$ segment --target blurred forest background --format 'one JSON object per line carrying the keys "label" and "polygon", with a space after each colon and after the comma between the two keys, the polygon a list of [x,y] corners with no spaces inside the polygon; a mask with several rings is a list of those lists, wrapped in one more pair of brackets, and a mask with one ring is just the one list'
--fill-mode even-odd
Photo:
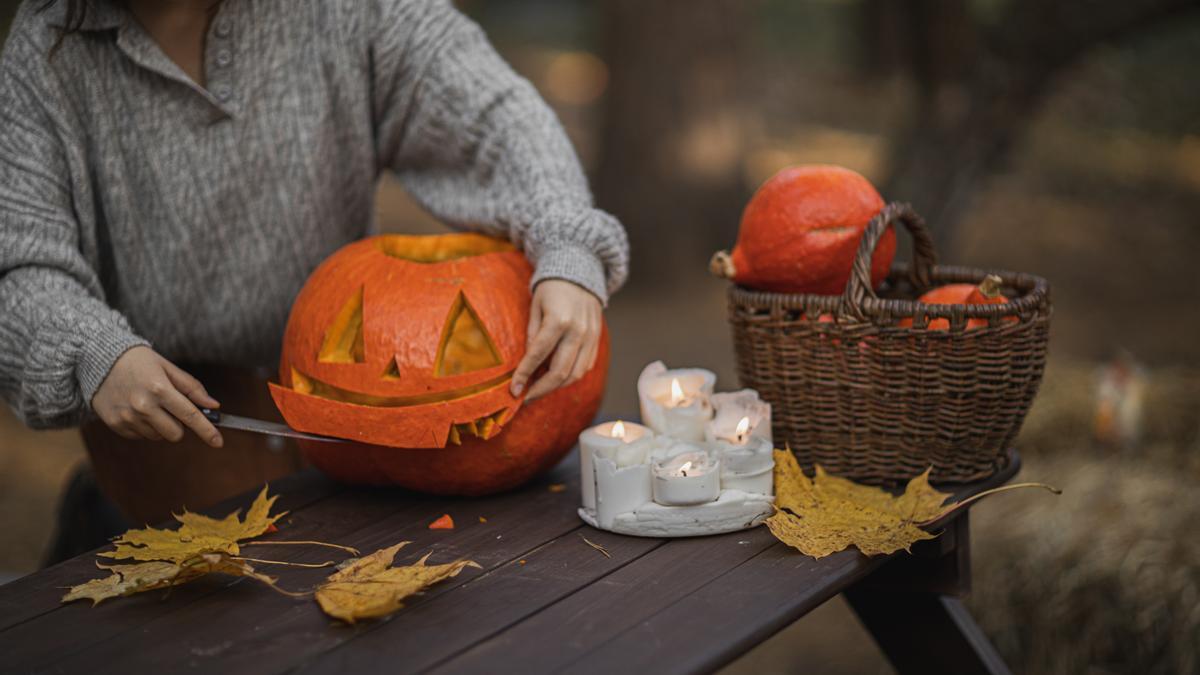
{"label": "blurred forest background", "polygon": [[[879,186],[886,199],[911,201],[935,227],[943,262],[1030,271],[1051,279],[1056,309],[1046,383],[1021,435],[1025,479],[1051,482],[1066,490],[1060,499],[1032,493],[998,497],[975,509],[975,590],[969,606],[1016,672],[1200,673],[1200,489],[1200,312],[1200,221],[1200,2],[1172,0],[462,0],[459,5],[483,25],[506,58],[535,84],[563,119],[590,174],[599,205],[622,218],[633,242],[633,276],[608,310],[615,351],[607,411],[634,411],[633,378],[650,360],[714,368],[727,386],[735,382],[722,283],[707,275],[707,258],[734,241],[741,208],[758,184],[784,165],[806,162],[836,163],[858,170]],[[0,412],[0,578],[33,571],[49,536],[57,494],[82,453],[74,431],[29,433],[4,410]],[[840,603],[831,603],[729,667],[730,672],[890,672],[851,613]],[[380,186],[379,223],[387,231],[426,231],[440,228],[389,179]],[[1,31],[17,3],[2,0]]]}

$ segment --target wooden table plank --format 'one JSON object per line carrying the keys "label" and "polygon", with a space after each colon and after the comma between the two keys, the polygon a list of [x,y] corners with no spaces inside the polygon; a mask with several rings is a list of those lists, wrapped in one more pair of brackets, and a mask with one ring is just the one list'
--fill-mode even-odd
{"label": "wooden table plank", "polygon": [[516,672],[553,672],[561,669],[638,622],[648,618],[768,547],[775,541],[763,527],[755,530],[701,538],[675,539],[527,620],[511,627],[438,666],[434,672],[457,673],[487,672],[487,664],[501,662]]}
{"label": "wooden table plank", "polygon": [[610,673],[615,662],[631,672],[678,673],[710,672],[727,663],[834,596],[881,564],[885,559],[868,560],[856,551],[844,551],[816,561],[782,544],[775,543],[759,554],[655,614],[569,664],[570,671],[581,673]]}
{"label": "wooden table plank", "polygon": [[[175,670],[224,674],[282,672],[353,637],[387,626],[387,622],[369,622],[353,627],[342,626],[324,616],[312,601],[287,598],[262,587],[243,582],[181,607],[169,607],[137,630],[127,631],[56,661],[54,667],[64,672],[168,672]],[[486,500],[423,497],[400,491],[353,491],[336,500],[320,503],[295,515],[297,523],[311,520],[322,525],[312,537],[354,546],[367,553],[403,540],[414,541],[397,556],[399,564],[411,563],[433,547],[433,562],[469,556],[488,569],[499,567],[580,526],[569,493],[550,493],[544,481],[521,491]],[[433,588],[426,596],[413,600],[405,613],[465,583],[479,573],[469,569],[456,578]],[[318,583],[330,570],[290,571],[285,578],[306,580],[287,584],[291,588]],[[429,531],[427,524],[446,511],[453,515],[459,527],[453,531]],[[328,559],[330,552],[305,549],[294,558],[303,562]],[[380,499],[380,509],[368,508],[361,495],[373,495]],[[328,512],[335,509],[342,515],[331,518]],[[120,611],[121,602],[113,602],[113,611]]]}
{"label": "wooden table plank", "polygon": [[[249,593],[269,593],[275,599],[286,599],[264,588],[251,586],[246,582],[225,577],[213,577],[175,588],[168,593],[153,592],[109,601],[93,608],[87,601],[61,605],[57,611],[0,633],[0,652],[5,653],[5,662],[16,668],[64,661],[99,643],[127,644],[130,636],[141,636],[148,626],[170,614],[184,612],[194,603],[206,598],[211,602],[224,603],[220,596],[236,584],[239,601],[251,602],[242,596]],[[378,490],[359,490],[342,493],[339,498],[322,502],[322,509],[315,508],[315,503],[305,505],[291,498],[294,493],[281,491],[278,505],[285,505],[290,514],[279,522],[280,532],[264,536],[260,540],[301,540],[319,538],[368,518],[382,518],[395,510],[395,497]],[[295,562],[318,563],[329,559],[340,560],[344,555],[327,549],[289,546],[252,546],[242,551],[246,556]],[[283,584],[295,583],[296,576],[305,584],[315,583],[330,570],[290,571]],[[71,583],[78,583],[101,574],[94,566]],[[279,567],[259,565],[267,573],[278,574]],[[212,510],[220,515],[236,507]],[[55,602],[61,598],[62,589],[55,589]],[[73,636],[68,643],[62,636]]]}
{"label": "wooden table plank", "polygon": [[[420,606],[405,610],[380,629],[342,644],[299,669],[296,673],[338,673],[379,671],[379,664],[389,664],[388,672],[421,672],[511,624],[533,615],[545,607],[581,589],[595,588],[592,584],[662,545],[662,540],[629,537],[591,530],[580,525],[577,529],[528,554],[524,565],[514,561]],[[587,530],[587,537],[607,549],[612,557],[608,558],[582,541],[581,530]],[[548,640],[558,649],[556,637],[544,631],[533,641],[544,649]],[[527,672],[505,654],[504,669],[511,672]],[[497,662],[492,662],[488,669],[494,672]]]}
{"label": "wooden table plank", "polygon": [[[15,626],[62,608],[61,598],[66,588],[99,575],[99,571],[95,566],[95,553],[103,549],[93,551],[13,581],[0,587],[0,652],[3,652],[4,632]],[[304,471],[272,483],[272,493],[280,493],[279,509],[295,511],[329,496],[344,488],[329,481],[315,471]],[[203,513],[224,515],[236,508],[248,506],[251,498],[240,495],[211,509],[205,509]]]}

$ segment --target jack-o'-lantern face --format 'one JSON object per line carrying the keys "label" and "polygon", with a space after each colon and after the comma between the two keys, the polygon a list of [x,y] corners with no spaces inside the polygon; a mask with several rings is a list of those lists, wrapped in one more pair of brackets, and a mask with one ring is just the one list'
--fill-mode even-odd
{"label": "jack-o'-lantern face", "polygon": [[285,334],[279,385],[272,385],[272,394],[284,418],[296,429],[377,444],[416,448],[442,447],[466,437],[490,438],[510,419],[521,403],[509,393],[510,379],[523,353],[529,311],[531,266],[508,242],[472,234],[436,236],[380,236],[353,243],[336,252],[312,274],[294,303]]}

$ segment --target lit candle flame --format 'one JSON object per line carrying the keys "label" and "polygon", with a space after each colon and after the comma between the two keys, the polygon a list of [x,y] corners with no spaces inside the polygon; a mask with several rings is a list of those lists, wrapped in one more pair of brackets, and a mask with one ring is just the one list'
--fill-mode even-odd
{"label": "lit candle flame", "polygon": [[671,393],[670,404],[673,406],[677,406],[683,402],[685,398],[683,390],[677,378],[673,378],[671,382]]}
{"label": "lit candle flame", "polygon": [[750,420],[748,416],[744,416],[737,425],[735,433],[737,442],[742,444],[745,440],[750,428]]}
{"label": "lit candle flame", "polygon": [[681,475],[685,477],[687,476],[687,471],[691,468],[693,463],[691,461],[687,461],[682,465],[679,470]]}
{"label": "lit candle flame", "polygon": [[626,434],[625,426],[622,421],[616,421],[611,430],[611,437],[615,438],[624,439]]}

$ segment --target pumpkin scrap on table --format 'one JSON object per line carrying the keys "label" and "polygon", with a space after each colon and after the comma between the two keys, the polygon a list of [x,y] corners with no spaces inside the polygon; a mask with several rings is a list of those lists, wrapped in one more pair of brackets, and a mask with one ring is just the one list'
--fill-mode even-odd
{"label": "pumpkin scrap on table", "polygon": [[517,487],[558,462],[598,411],[608,369],[608,340],[605,328],[594,367],[579,380],[529,404],[509,392],[512,376],[525,351],[533,269],[526,257],[509,242],[476,234],[463,233],[431,236],[384,235],[353,242],[331,255],[310,276],[293,304],[283,340],[279,384],[271,384],[271,394],[286,423],[299,430],[358,441],[364,445],[300,443],[309,461],[333,478],[351,484],[393,484],[435,494],[480,495]]}
{"label": "pumpkin scrap on table", "polygon": [[429,524],[428,529],[433,530],[450,530],[454,529],[455,525],[453,520],[449,514],[444,514]]}
{"label": "pumpkin scrap on table", "polygon": [[317,590],[315,597],[322,610],[330,616],[350,624],[363,619],[384,617],[402,608],[404,599],[436,583],[456,576],[466,567],[481,568],[478,564],[468,560],[460,560],[441,565],[427,565],[428,553],[413,565],[398,567],[392,566],[396,552],[410,542],[400,543],[352,561],[327,579]]}
{"label": "pumpkin scrap on table", "polygon": [[1028,487],[1040,487],[1059,494],[1056,488],[1041,483],[1021,483],[988,490],[961,502],[945,505],[948,494],[937,491],[929,483],[929,470],[910,480],[904,492],[896,496],[877,488],[857,484],[849,480],[829,475],[819,465],[815,469],[815,478],[809,479],[802,471],[794,455],[789,450],[775,450],[775,468],[776,512],[766,520],[766,525],[777,539],[807,555],[820,559],[854,545],[867,556],[893,553],[902,549],[907,551],[915,542],[936,538],[924,528],[982,497],[998,492]]}
{"label": "pumpkin scrap on table", "polygon": [[[759,188],[746,206],[740,223],[737,242],[731,253],[722,251],[715,254],[710,263],[712,273],[746,287],[774,292],[840,295],[847,284],[860,240],[868,224],[885,206],[883,199],[867,179],[852,170],[832,165],[802,165],[782,169]],[[896,235],[890,227],[882,237],[871,260],[871,284],[877,287],[888,274],[896,249]]]}

